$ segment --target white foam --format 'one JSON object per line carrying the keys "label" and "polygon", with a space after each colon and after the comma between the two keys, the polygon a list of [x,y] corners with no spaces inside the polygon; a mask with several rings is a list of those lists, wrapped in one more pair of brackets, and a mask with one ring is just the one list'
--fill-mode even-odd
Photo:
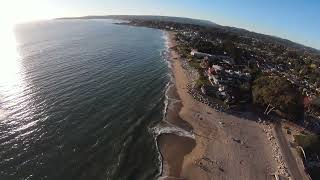
{"label": "white foam", "polygon": [[[157,140],[158,136],[161,134],[161,130],[159,130],[159,125],[149,130],[153,131],[152,132],[156,146],[157,151],[158,153],[158,157],[160,164],[159,168],[159,172],[158,177],[160,178],[163,172],[163,160],[162,155],[159,148]],[[165,47],[163,51],[161,53],[163,59],[167,65],[169,69],[171,69],[171,64],[168,60],[169,58],[168,53],[169,55],[169,43],[167,34],[165,31],[161,31],[163,32],[163,36],[162,37],[165,43]],[[169,82],[166,85],[164,105],[163,114],[163,118],[162,120],[164,121],[166,116],[169,103],[168,92],[173,81],[172,80],[172,76],[171,71],[169,71],[168,75],[170,78]]]}
{"label": "white foam", "polygon": [[168,32],[164,31],[162,31],[162,37],[164,40],[166,49],[169,49],[169,39]]}
{"label": "white foam", "polygon": [[166,116],[169,103],[168,96],[167,94],[170,87],[171,82],[168,82],[166,86],[165,98],[164,102],[163,117],[163,121]]}
{"label": "white foam", "polygon": [[168,74],[170,76],[170,80],[167,84],[166,87],[164,105],[163,113],[163,117],[162,122],[166,122],[166,126],[160,124],[150,129],[152,132],[156,145],[156,146],[158,153],[158,158],[160,162],[159,172],[158,176],[160,180],[162,177],[161,176],[163,172],[163,159],[162,155],[158,146],[157,139],[159,135],[164,134],[174,134],[182,137],[186,137],[190,138],[195,139],[195,135],[191,132],[185,130],[179,127],[178,127],[171,123],[166,120],[167,111],[169,107],[169,101],[173,102],[174,103],[180,101],[180,100],[169,97],[168,94],[170,90],[174,85],[174,78],[172,75],[172,65],[169,59],[169,39],[167,31],[163,31],[163,35],[162,38],[164,39],[165,43],[165,48],[162,53],[164,61],[166,62],[170,71]]}
{"label": "white foam", "polygon": [[166,127],[161,126],[157,126],[153,128],[152,127],[152,132],[156,135],[154,136],[158,136],[162,134],[174,134],[179,136],[186,137],[190,138],[195,139],[195,135],[191,132],[185,130],[179,127],[175,126],[172,126],[170,123],[170,126],[164,126]]}
{"label": "white foam", "polygon": [[[162,51],[162,55],[164,59],[167,64],[169,69],[172,69],[172,66],[170,60],[169,51],[170,53],[169,48],[169,40],[168,33],[166,31],[162,31],[162,38],[164,41],[164,50]],[[170,73],[171,75],[171,72]]]}
{"label": "white foam", "polygon": [[163,158],[159,148],[157,138],[162,134],[174,134],[182,137],[186,137],[190,138],[195,139],[195,135],[191,132],[189,132],[181,128],[174,126],[163,126],[159,125],[149,130],[153,131],[152,132],[156,146],[156,148],[158,152],[158,158],[160,163],[159,170],[158,179],[164,178],[161,176],[163,173]]}

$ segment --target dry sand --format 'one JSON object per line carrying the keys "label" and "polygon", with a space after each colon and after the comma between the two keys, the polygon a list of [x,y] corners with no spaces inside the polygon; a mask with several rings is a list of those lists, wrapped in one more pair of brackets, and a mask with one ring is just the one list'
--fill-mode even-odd
{"label": "dry sand", "polygon": [[[258,180],[271,179],[270,174],[276,172],[279,164],[273,156],[272,151],[272,144],[264,130],[266,126],[253,121],[257,118],[253,115],[245,114],[246,118],[241,117],[219,112],[193,99],[187,92],[186,87],[190,80],[188,74],[182,65],[182,61],[178,54],[172,49],[170,53],[175,86],[170,92],[176,101],[174,106],[167,112],[167,120],[169,124],[182,128],[195,135],[195,139],[171,134],[162,134],[158,139],[159,148],[163,158],[163,175],[158,179],[177,179],[200,180],[207,180],[211,179],[220,180]],[[168,33],[170,48],[175,46],[174,33]]]}

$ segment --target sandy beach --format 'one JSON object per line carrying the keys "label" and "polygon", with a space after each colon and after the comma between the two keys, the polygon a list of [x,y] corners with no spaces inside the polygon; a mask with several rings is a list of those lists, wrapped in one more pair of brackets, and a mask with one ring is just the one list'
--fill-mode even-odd
{"label": "sandy beach", "polygon": [[[277,143],[274,139],[272,135],[273,128],[269,125],[262,124],[256,122],[257,118],[254,114],[248,113],[244,113],[236,116],[225,113],[218,112],[204,104],[193,99],[191,95],[187,93],[186,87],[192,80],[189,73],[184,67],[183,63],[185,63],[174,50],[170,49],[170,59],[172,66],[172,70],[174,86],[168,91],[169,97],[173,99],[170,104],[169,102],[165,126],[174,126],[182,129],[191,134],[195,138],[180,136],[173,134],[163,134],[158,137],[158,143],[163,159],[163,175],[158,179],[174,179],[203,180],[215,179],[228,180],[258,180],[271,179],[271,174],[277,173],[286,175],[286,169],[281,159],[281,155],[276,154],[278,150],[273,150]],[[175,46],[174,34],[169,32],[168,36],[170,48]]]}

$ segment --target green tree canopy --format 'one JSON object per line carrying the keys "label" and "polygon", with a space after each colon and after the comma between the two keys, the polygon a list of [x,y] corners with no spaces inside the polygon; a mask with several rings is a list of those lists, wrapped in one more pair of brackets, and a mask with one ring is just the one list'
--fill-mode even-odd
{"label": "green tree canopy", "polygon": [[304,112],[303,105],[302,96],[297,87],[293,85],[283,77],[275,76],[262,76],[255,80],[252,88],[253,102],[266,108],[265,113],[267,114],[274,110],[279,110],[283,113],[287,115],[287,117],[296,119],[300,115]]}

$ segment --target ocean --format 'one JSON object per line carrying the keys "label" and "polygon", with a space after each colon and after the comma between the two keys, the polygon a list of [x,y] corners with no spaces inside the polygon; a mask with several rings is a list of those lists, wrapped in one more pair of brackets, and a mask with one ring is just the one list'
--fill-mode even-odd
{"label": "ocean", "polygon": [[7,56],[1,57],[0,76],[0,180],[40,180],[44,179],[53,180],[79,180],[83,179],[106,180],[117,180],[126,179],[133,180],[156,179],[161,171],[161,159],[156,145],[154,128],[163,118],[163,111],[165,107],[165,93],[170,78],[166,55],[167,49],[164,32],[154,29],[113,24],[113,20],[52,20],[19,25],[14,30],[15,42],[9,44],[12,52],[8,51]]}

